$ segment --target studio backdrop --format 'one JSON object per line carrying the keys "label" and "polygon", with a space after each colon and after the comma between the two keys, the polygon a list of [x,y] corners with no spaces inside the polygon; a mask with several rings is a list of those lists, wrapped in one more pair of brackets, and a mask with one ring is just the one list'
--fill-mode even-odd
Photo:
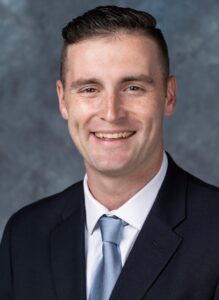
{"label": "studio backdrop", "polygon": [[10,215],[23,206],[44,197],[62,190],[69,185],[83,178],[84,172],[83,163],[68,134],[67,126],[59,115],[57,98],[55,88],[55,82],[59,77],[59,68],[60,52],[62,43],[61,30],[69,20],[89,9],[106,4],[126,6],[150,12],[157,18],[158,25],[162,30],[168,43],[171,65],[171,72],[178,78],[178,87],[177,108],[174,116],[165,121],[165,146],[177,163],[195,175],[212,184],[219,185],[219,26],[219,1],[191,0],[176,1],[168,0],[121,1],[59,0],[40,0],[36,1],[24,0],[0,0],[0,159],[0,238],[6,222]]}

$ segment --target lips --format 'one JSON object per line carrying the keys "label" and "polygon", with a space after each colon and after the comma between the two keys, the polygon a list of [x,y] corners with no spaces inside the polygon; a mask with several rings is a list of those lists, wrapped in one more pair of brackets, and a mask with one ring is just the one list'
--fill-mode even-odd
{"label": "lips", "polygon": [[124,139],[128,138],[134,134],[136,132],[134,131],[126,131],[124,132],[115,132],[111,133],[101,132],[94,132],[94,134],[97,138],[102,139]]}

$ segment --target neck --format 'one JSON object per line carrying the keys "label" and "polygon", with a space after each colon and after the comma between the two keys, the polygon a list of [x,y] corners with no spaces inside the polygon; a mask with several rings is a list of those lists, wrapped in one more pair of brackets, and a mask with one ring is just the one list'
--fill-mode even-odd
{"label": "neck", "polygon": [[135,172],[131,174],[125,174],[122,176],[111,176],[98,172],[86,168],[88,177],[88,185],[91,192],[95,199],[103,205],[110,210],[116,209],[123,205],[126,202],[148,183],[158,172],[161,166],[163,157],[163,152],[157,161],[149,166],[143,166]]}

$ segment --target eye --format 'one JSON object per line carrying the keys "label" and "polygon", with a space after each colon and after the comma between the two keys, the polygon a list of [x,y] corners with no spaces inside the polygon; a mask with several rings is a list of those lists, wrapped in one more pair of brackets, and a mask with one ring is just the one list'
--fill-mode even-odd
{"label": "eye", "polygon": [[97,92],[97,89],[92,87],[87,87],[89,88],[84,88],[79,91],[82,93],[93,93]]}
{"label": "eye", "polygon": [[142,91],[143,89],[141,87],[137,86],[129,86],[127,89],[127,90],[132,91]]}
{"label": "eye", "polygon": [[143,93],[144,91],[145,93],[145,88],[141,86],[137,85],[129,85],[123,88],[125,89],[122,91],[130,94],[139,95]]}

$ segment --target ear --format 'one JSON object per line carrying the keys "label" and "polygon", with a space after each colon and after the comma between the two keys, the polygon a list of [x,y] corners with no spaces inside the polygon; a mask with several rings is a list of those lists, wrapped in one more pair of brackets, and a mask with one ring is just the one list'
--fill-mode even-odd
{"label": "ear", "polygon": [[176,103],[176,94],[177,84],[175,76],[171,76],[168,78],[167,87],[167,92],[166,96],[165,101],[164,115],[167,116],[171,116],[173,113],[175,109]]}
{"label": "ear", "polygon": [[68,113],[66,101],[64,95],[64,88],[63,84],[61,80],[57,80],[56,83],[56,89],[58,97],[59,103],[59,109],[61,114],[63,118],[63,119],[68,120]]}

